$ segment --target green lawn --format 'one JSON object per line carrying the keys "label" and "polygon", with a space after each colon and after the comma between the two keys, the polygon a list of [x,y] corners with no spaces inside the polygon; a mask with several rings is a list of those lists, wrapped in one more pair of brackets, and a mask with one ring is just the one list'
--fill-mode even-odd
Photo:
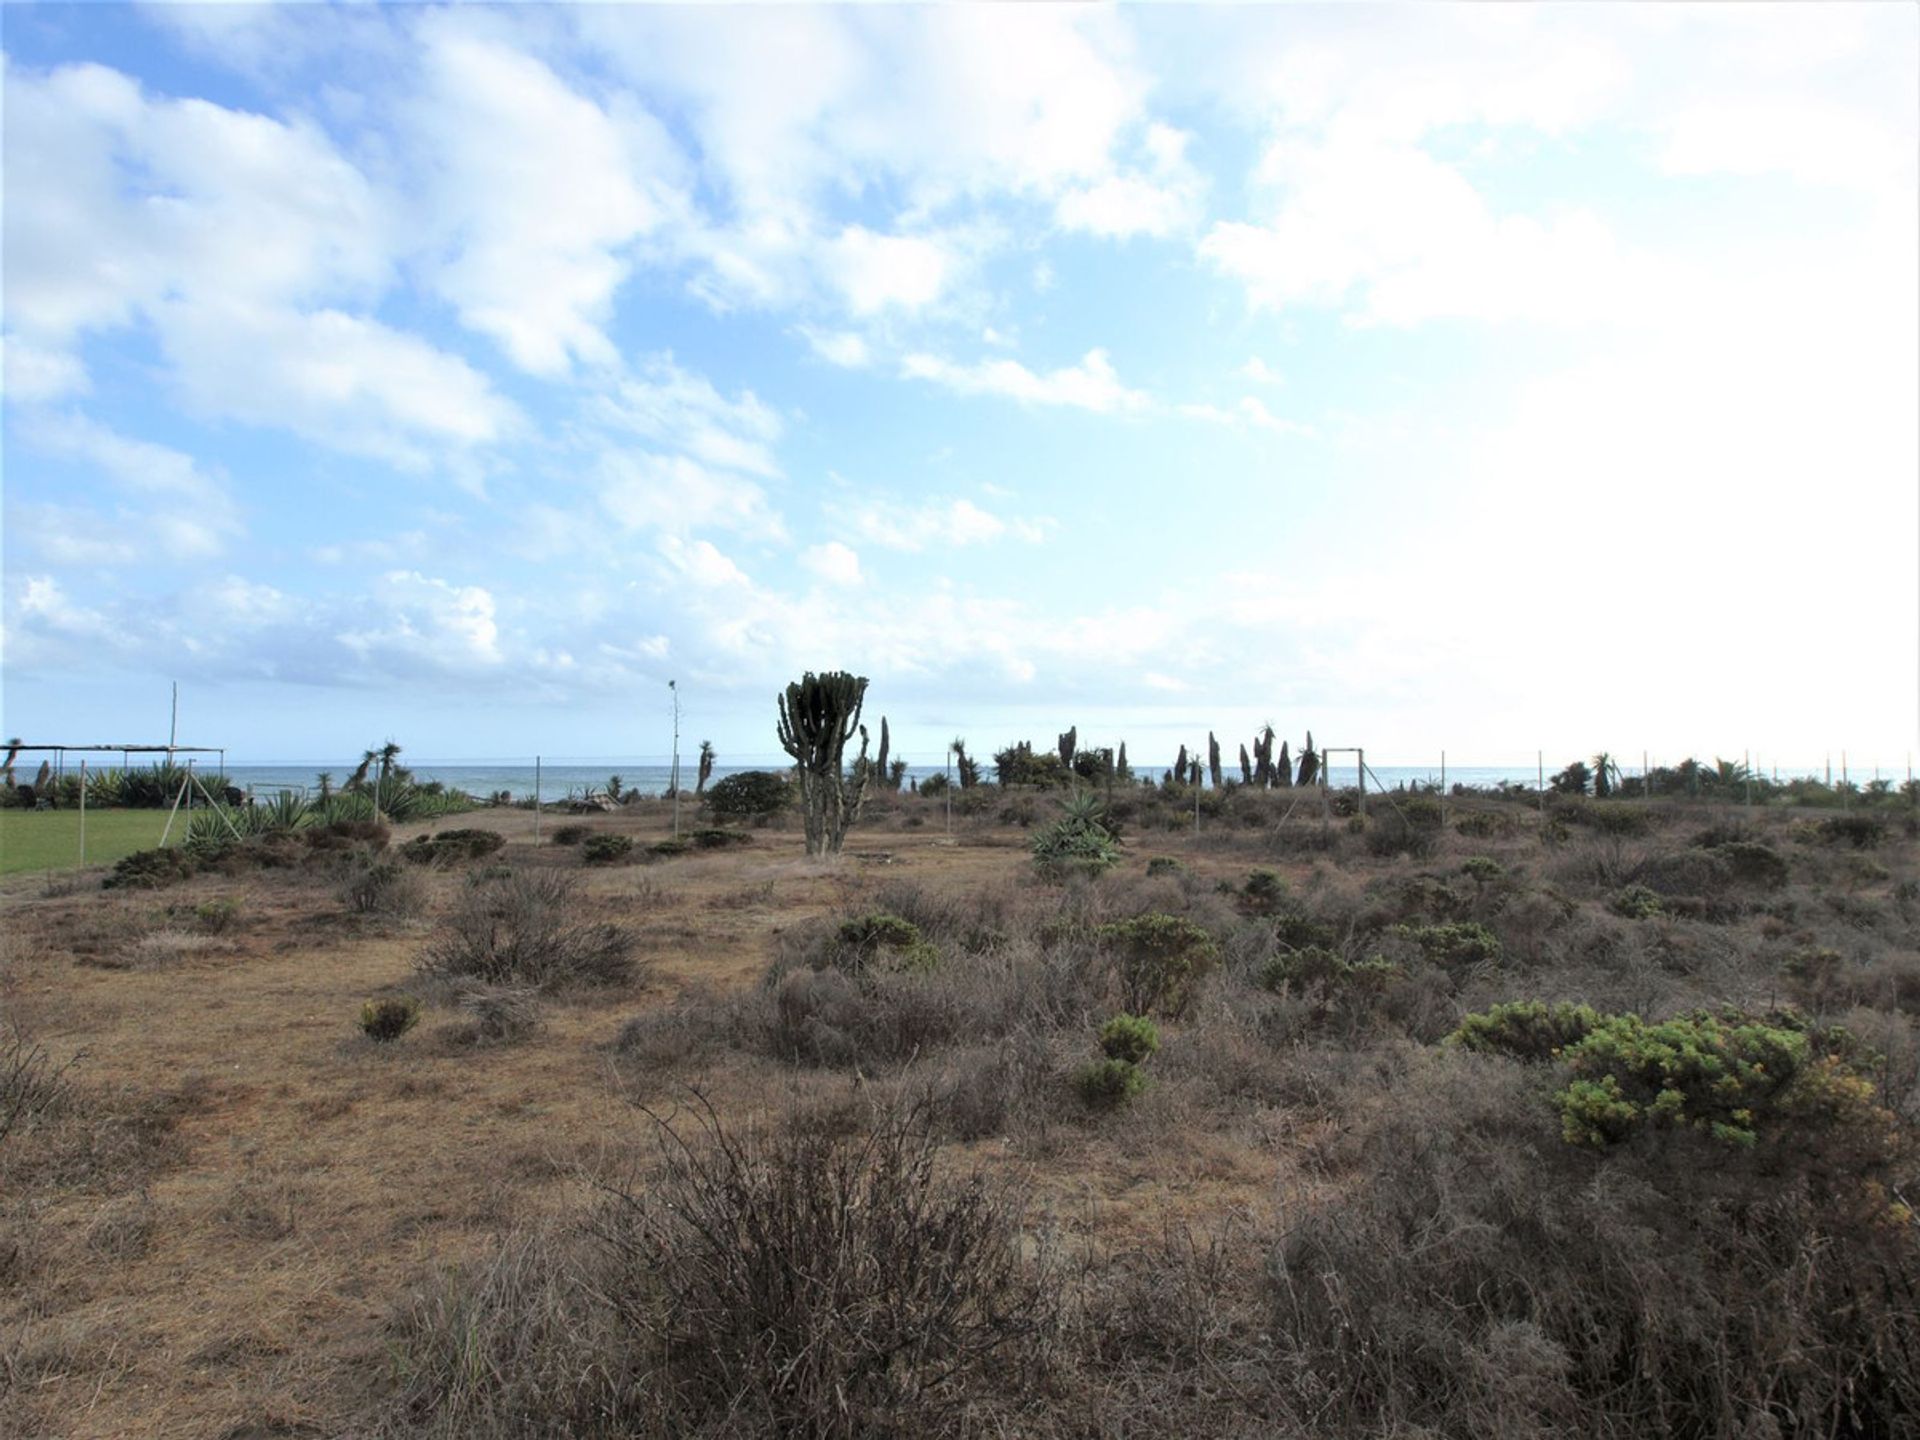
{"label": "green lawn", "polygon": [[[79,865],[80,814],[78,810],[32,811],[0,809],[0,875],[71,868]],[[163,810],[88,810],[86,817],[86,864],[107,865],[133,852],[157,846],[168,816]],[[185,815],[177,818],[172,839],[175,844],[183,837]]]}

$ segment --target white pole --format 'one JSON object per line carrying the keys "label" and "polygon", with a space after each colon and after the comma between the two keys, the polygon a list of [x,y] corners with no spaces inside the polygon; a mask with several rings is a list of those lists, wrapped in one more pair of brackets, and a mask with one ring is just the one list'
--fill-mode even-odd
{"label": "white pole", "polygon": [[673,715],[673,748],[670,783],[673,793],[673,835],[676,840],[679,836],[680,788],[680,777],[678,743],[679,737],[679,704],[676,680],[669,680],[669,688],[672,693]]}
{"label": "white pole", "polygon": [[950,742],[946,754],[946,771],[948,783],[945,788],[946,829],[949,839],[952,834],[952,801],[953,779],[953,747]]}
{"label": "white pole", "polygon": [[169,760],[173,759],[173,751],[177,743],[178,684],[176,680],[172,684],[172,694],[169,745]]}
{"label": "white pole", "polygon": [[86,847],[85,838],[87,787],[87,762],[83,758],[80,764],[79,840],[79,862],[83,867],[86,862]]}
{"label": "white pole", "polygon": [[534,841],[538,845],[540,833],[541,799],[541,757],[536,755],[536,780],[534,794]]}
{"label": "white pole", "polygon": [[182,800],[188,793],[188,780],[183,779],[173,805],[170,809],[167,823],[164,828],[160,843],[161,847],[165,846],[169,837],[174,820],[178,813]]}

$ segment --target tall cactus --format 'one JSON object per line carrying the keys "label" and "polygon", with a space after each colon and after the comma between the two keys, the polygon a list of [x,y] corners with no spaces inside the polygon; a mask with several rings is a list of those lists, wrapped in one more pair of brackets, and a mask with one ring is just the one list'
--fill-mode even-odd
{"label": "tall cactus", "polygon": [[1077,724],[1058,736],[1057,743],[1058,752],[1063,766],[1071,770],[1077,749]]}
{"label": "tall cactus", "polygon": [[1239,747],[1239,762],[1243,783],[1251,787],[1254,781],[1254,773],[1252,763],[1249,756],[1247,747],[1243,742]]}
{"label": "tall cactus", "polygon": [[716,752],[711,742],[703,739],[700,743],[697,772],[696,795],[702,795],[706,785],[711,777],[716,758]]}
{"label": "tall cactus", "polygon": [[875,762],[875,770],[880,778],[880,783],[883,788],[897,788],[897,786],[889,786],[889,767],[890,735],[887,717],[883,715],[880,730],[880,740]]}
{"label": "tall cactus", "polygon": [[1275,735],[1272,725],[1268,725],[1256,734],[1253,743],[1253,753],[1256,761],[1253,782],[1261,789],[1270,788],[1274,783],[1272,746]]}
{"label": "tall cactus", "polygon": [[1321,758],[1314,748],[1311,732],[1309,730],[1299,764],[1297,783],[1301,786],[1311,785],[1320,776]]}
{"label": "tall cactus", "polygon": [[[1291,787],[1293,783],[1292,763],[1287,742],[1282,741],[1279,756],[1273,766],[1274,784],[1284,788]],[[1269,750],[1271,746],[1271,740],[1269,740]]]}
{"label": "tall cactus", "polygon": [[[791,683],[780,698],[778,735],[783,748],[796,762],[808,856],[840,853],[847,828],[857,820],[868,778],[867,731],[859,722],[868,680],[840,670],[817,676],[808,671],[801,681]],[[844,746],[857,730],[862,740],[851,778],[843,773]]]}
{"label": "tall cactus", "polygon": [[1119,746],[1115,766],[1116,777],[1124,781],[1133,779],[1133,774],[1127,755],[1126,745],[1123,739]]}
{"label": "tall cactus", "polygon": [[1179,748],[1173,773],[1177,781],[1185,784],[1188,768],[1188,754],[1186,746],[1182,743]]}
{"label": "tall cactus", "polygon": [[1208,772],[1212,788],[1219,790],[1223,788],[1223,776],[1220,746],[1213,732],[1208,732],[1208,756],[1207,760]]}

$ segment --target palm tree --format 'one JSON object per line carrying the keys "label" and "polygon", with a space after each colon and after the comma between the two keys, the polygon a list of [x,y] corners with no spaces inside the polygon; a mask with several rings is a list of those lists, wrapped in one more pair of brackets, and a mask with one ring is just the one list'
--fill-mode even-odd
{"label": "palm tree", "polygon": [[320,801],[324,803],[331,799],[333,791],[333,776],[331,772],[319,772],[316,778]]}
{"label": "palm tree", "polygon": [[356,791],[364,789],[369,771],[380,757],[379,751],[369,749],[364,752],[358,765],[342,789],[349,791]]}
{"label": "palm tree", "polygon": [[6,742],[7,750],[4,761],[0,763],[0,776],[9,787],[14,784],[14,768],[16,760],[23,743],[19,737],[13,737]]}
{"label": "palm tree", "polygon": [[697,772],[696,796],[702,794],[714,768],[716,753],[711,742],[703,739],[700,743]]}
{"label": "palm tree", "polygon": [[379,767],[379,782],[383,788],[395,767],[395,763],[403,748],[389,738],[377,752]]}

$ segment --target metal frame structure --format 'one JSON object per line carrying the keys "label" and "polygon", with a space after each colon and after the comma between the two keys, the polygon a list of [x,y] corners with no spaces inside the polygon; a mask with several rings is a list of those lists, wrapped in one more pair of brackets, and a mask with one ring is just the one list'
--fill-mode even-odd
{"label": "metal frame structure", "polygon": [[8,743],[0,747],[13,751],[16,756],[32,753],[50,754],[54,755],[54,776],[59,779],[64,773],[64,759],[67,754],[116,753],[123,758],[123,769],[131,756],[137,754],[161,754],[171,758],[177,754],[219,754],[221,774],[225,773],[225,747],[210,747],[169,744],[152,745],[148,744],[38,745]]}

